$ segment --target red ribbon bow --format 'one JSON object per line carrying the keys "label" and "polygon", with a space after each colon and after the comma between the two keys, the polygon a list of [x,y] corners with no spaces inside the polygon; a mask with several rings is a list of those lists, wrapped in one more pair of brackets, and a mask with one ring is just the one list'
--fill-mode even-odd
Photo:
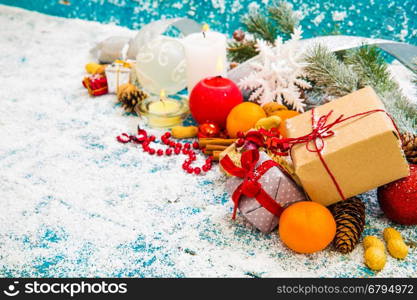
{"label": "red ribbon bow", "polygon": [[228,155],[227,155],[219,162],[225,170],[232,175],[243,179],[243,182],[233,191],[232,199],[234,203],[234,207],[232,219],[235,219],[237,210],[241,196],[244,195],[251,198],[255,198],[262,206],[274,215],[278,216],[282,213],[283,209],[262,187],[258,180],[272,167],[276,167],[279,165],[270,159],[264,162],[256,168],[256,166],[260,156],[258,150],[250,150],[244,152],[241,157],[241,162],[242,168],[235,165]]}

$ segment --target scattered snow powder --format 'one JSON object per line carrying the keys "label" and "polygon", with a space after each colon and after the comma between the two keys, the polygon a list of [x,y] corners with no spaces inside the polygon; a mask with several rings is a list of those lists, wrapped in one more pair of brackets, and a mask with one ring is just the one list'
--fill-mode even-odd
{"label": "scattered snow powder", "polygon": [[332,13],[332,17],[333,21],[343,21],[347,16],[347,14],[344,10],[343,12],[333,11]]}
{"label": "scattered snow powder", "polygon": [[[118,26],[48,16],[15,8],[0,6],[0,44],[2,48],[0,59],[1,96],[0,121],[0,180],[1,184],[0,237],[0,277],[24,276],[89,277],[103,276],[158,277],[185,277],[207,276],[246,277],[250,276],[273,277],[369,277],[416,276],[417,249],[412,247],[406,260],[399,261],[389,256],[385,268],[380,272],[372,272],[363,264],[363,248],[359,246],[350,254],[344,256],[329,249],[312,255],[295,254],[283,245],[276,232],[266,236],[254,229],[239,215],[235,221],[231,220],[232,204],[225,190],[225,176],[217,168],[203,176],[190,176],[181,170],[182,159],[175,157],[151,157],[143,153],[133,145],[116,143],[115,137],[122,132],[134,132],[139,121],[137,117],[125,114],[113,95],[91,98],[81,84],[86,63],[93,60],[88,51],[96,43],[112,35],[134,36],[135,32]],[[417,240],[416,227],[400,227],[389,222],[380,211],[375,192],[362,195],[367,207],[365,235],[374,234],[380,237],[385,226],[393,226],[400,230],[406,241]],[[198,154],[198,164],[203,163],[204,157]],[[162,132],[153,130],[158,135]]]}

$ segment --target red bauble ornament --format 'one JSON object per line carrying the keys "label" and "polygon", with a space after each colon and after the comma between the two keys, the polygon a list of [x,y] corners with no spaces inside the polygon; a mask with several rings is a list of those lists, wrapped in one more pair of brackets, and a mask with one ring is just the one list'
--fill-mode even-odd
{"label": "red bauble ornament", "polygon": [[205,138],[218,137],[220,133],[221,129],[220,126],[214,123],[204,123],[198,126],[198,137],[201,138]]}
{"label": "red bauble ornament", "polygon": [[417,225],[417,165],[410,164],[410,174],[409,176],[378,188],[378,200],[383,211],[388,218],[397,223],[407,225]]}
{"label": "red bauble ornament", "polygon": [[219,76],[211,77],[201,80],[193,89],[190,95],[190,99],[189,104],[191,113],[195,120],[200,124],[209,122],[217,124],[223,128],[226,126],[226,119],[231,109],[243,101],[242,93],[235,83],[229,79]]}

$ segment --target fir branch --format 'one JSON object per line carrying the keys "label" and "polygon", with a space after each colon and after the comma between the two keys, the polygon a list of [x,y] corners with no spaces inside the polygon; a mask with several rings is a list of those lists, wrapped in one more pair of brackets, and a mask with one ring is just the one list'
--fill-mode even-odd
{"label": "fir branch", "polygon": [[[391,77],[386,63],[378,50],[371,47],[364,47],[348,53],[344,62],[337,59],[336,55],[324,47],[319,45],[312,49],[306,59],[309,64],[306,68],[308,78],[314,80],[316,85],[322,92],[324,98],[329,95],[332,96],[342,96],[366,85],[373,86],[385,105],[387,111],[394,119],[401,132],[406,132],[417,133],[417,107],[408,100],[402,93],[398,85]],[[315,105],[320,104],[318,101]]]}
{"label": "fir branch", "polygon": [[268,17],[256,12],[253,12],[246,15],[242,18],[242,22],[246,27],[248,32],[253,34],[257,38],[262,39],[272,44],[275,42],[277,35],[277,29],[275,25],[271,22]]}
{"label": "fir branch", "polygon": [[415,86],[417,90],[417,58],[415,59],[414,60],[414,69],[413,67],[415,74],[413,80],[412,80],[415,85]]}
{"label": "fir branch", "polygon": [[383,57],[380,50],[374,46],[362,46],[364,47],[349,51],[345,58],[345,63],[351,66],[352,70],[358,75],[361,86],[369,85],[373,87],[381,98],[387,110],[394,119],[401,131],[406,131],[414,133],[417,133],[417,107],[410,102],[408,98],[403,95],[398,84],[393,80],[390,73],[387,68],[388,66]]}
{"label": "fir branch", "polygon": [[317,45],[308,52],[305,59],[308,64],[305,69],[308,79],[315,81],[315,87],[321,89],[326,95],[339,97],[343,96],[357,90],[360,86],[359,78],[349,67],[342,62],[338,60],[337,56],[322,45]]}
{"label": "fir branch", "polygon": [[295,12],[291,3],[283,1],[276,2],[276,3],[268,8],[270,18],[276,22],[280,31],[288,37],[293,33],[295,28],[299,25],[300,21],[299,17]]}
{"label": "fir branch", "polygon": [[409,99],[402,94],[400,89],[396,87],[396,89],[379,93],[379,95],[384,103],[386,109],[388,113],[392,116],[395,121],[401,132],[409,132],[417,135],[417,106],[411,103]]}
{"label": "fir branch", "polygon": [[241,63],[257,55],[259,52],[256,48],[256,41],[250,40],[245,40],[242,42],[233,41],[228,44],[228,57],[231,61]]}
{"label": "fir branch", "polygon": [[383,92],[393,90],[398,88],[397,84],[393,81],[389,72],[385,61],[377,47],[373,46],[364,46],[354,50],[348,51],[344,59],[345,63],[351,66],[352,70],[354,70],[359,77],[361,87],[362,86],[370,85],[378,92]]}

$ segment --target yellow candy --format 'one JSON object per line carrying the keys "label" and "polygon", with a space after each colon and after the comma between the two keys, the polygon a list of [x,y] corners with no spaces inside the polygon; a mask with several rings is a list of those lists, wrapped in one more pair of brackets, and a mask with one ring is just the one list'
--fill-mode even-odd
{"label": "yellow candy", "polygon": [[198,128],[195,126],[176,126],[172,128],[172,136],[175,138],[179,139],[188,138],[192,138],[196,136],[198,132]]}
{"label": "yellow candy", "polygon": [[274,114],[276,112],[282,110],[287,110],[289,109],[285,106],[281,104],[274,102],[269,102],[265,104],[262,107],[267,115],[270,116]]}
{"label": "yellow candy", "polygon": [[385,248],[383,242],[375,236],[366,236],[363,240],[363,246],[365,250],[371,247],[375,247],[383,249]]}
{"label": "yellow candy", "polygon": [[394,228],[388,227],[389,228],[385,228],[383,234],[385,241],[387,242],[392,239],[401,239],[402,241],[402,237],[400,233],[396,230]]}
{"label": "yellow candy", "polygon": [[281,118],[277,116],[269,116],[271,117],[262,118],[257,121],[255,125],[255,128],[258,129],[262,128],[268,130],[272,128],[278,128],[281,122]]}
{"label": "yellow candy", "polygon": [[386,263],[386,255],[384,249],[378,248],[380,247],[370,246],[365,252],[364,256],[366,265],[371,269],[377,271],[379,271],[383,269]]}
{"label": "yellow candy", "polygon": [[375,236],[366,236],[363,240],[363,246],[365,250],[364,257],[365,263],[369,268],[373,270],[378,271],[382,270],[385,265],[386,261],[385,247],[382,241]]}
{"label": "yellow candy", "polygon": [[393,240],[388,241],[387,246],[389,252],[394,258],[403,259],[408,255],[408,248],[406,244],[404,243],[402,239],[401,240],[397,239],[393,239]]}
{"label": "yellow candy", "polygon": [[383,233],[385,241],[387,242],[387,247],[390,254],[390,255],[394,257],[394,258],[403,259],[408,255],[408,248],[406,244],[405,244],[401,235],[398,231],[393,228],[385,228]]}
{"label": "yellow candy", "polygon": [[87,73],[92,74],[99,74],[104,73],[105,66],[95,63],[90,63],[86,64],[85,68],[87,72]]}

